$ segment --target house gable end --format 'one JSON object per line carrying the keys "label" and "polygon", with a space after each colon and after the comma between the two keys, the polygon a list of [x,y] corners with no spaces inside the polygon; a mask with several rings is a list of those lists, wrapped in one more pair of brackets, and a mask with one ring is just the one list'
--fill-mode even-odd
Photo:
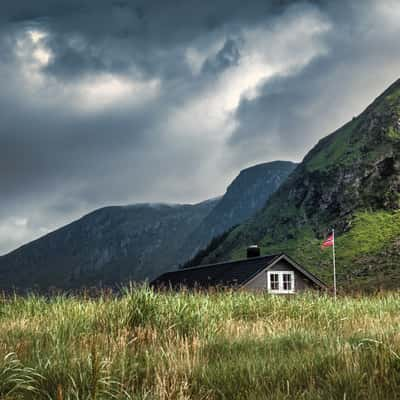
{"label": "house gable end", "polygon": [[310,287],[316,287],[320,289],[326,289],[327,287],[324,283],[312,274],[307,271],[293,260],[284,254],[282,254],[267,265],[263,269],[253,276],[247,281],[243,283],[242,288],[255,289],[266,289],[268,281],[268,271],[294,271],[296,275],[297,286],[298,290],[303,290]]}

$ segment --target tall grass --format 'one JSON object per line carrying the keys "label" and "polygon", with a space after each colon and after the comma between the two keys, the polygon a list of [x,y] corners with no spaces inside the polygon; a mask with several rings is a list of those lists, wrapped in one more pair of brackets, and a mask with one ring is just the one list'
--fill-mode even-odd
{"label": "tall grass", "polygon": [[120,297],[102,296],[94,298],[58,296],[48,299],[38,296],[4,298],[0,299],[0,399],[54,399],[58,400],[149,399],[399,399],[400,387],[400,294],[395,293],[357,298],[344,297],[335,302],[328,296],[307,294],[290,298],[250,292],[178,293],[174,292],[156,293],[145,287],[135,288],[125,288]]}

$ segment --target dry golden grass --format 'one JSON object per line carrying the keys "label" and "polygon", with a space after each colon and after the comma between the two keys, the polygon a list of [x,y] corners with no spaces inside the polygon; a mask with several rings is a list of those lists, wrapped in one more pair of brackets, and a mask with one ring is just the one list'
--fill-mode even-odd
{"label": "dry golden grass", "polygon": [[106,296],[95,299],[75,297],[56,297],[48,299],[39,296],[4,298],[0,299],[0,399],[55,399],[59,400],[148,399],[178,400],[191,399],[393,399],[400,397],[400,295],[393,293],[373,297],[341,298],[336,302],[326,296],[306,295],[288,298],[241,292],[189,293],[155,293],[146,288],[129,288],[119,297]]}

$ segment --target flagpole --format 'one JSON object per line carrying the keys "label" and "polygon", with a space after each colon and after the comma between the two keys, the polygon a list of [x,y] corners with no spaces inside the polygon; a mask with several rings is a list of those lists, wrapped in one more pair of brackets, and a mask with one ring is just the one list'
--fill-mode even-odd
{"label": "flagpole", "polygon": [[334,229],[332,229],[333,241],[333,247],[332,245],[333,253],[333,280],[334,296],[334,300],[336,300],[337,293],[336,280],[336,272],[335,255],[335,234]]}

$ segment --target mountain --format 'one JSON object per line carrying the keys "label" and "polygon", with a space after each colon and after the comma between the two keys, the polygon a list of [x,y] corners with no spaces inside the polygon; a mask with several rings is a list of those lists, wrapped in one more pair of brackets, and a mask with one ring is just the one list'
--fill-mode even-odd
{"label": "mountain", "polygon": [[116,206],[99,209],[70,224],[63,227],[0,258],[0,287],[6,289],[11,287],[26,288],[37,287],[43,289],[53,286],[60,288],[71,288],[101,283],[108,284],[126,281],[130,279],[138,280],[154,277],[174,264],[183,241],[191,231],[196,227],[215,205],[219,200],[212,200],[194,205],[141,204],[129,206]]}
{"label": "mountain", "polygon": [[210,200],[194,205],[139,204],[130,206],[106,207],[95,211],[70,224],[63,227],[0,258],[0,289],[8,289],[12,287],[46,289],[52,286],[59,288],[74,288],[99,284],[108,285],[134,280],[152,279],[156,276],[183,263],[200,248],[220,232],[233,225],[242,222],[262,207],[269,196],[294,168],[294,164],[287,162],[274,162],[254,166],[242,171],[229,187],[226,194],[221,198]]}
{"label": "mountain", "polygon": [[186,259],[194,255],[200,250],[206,247],[212,239],[222,234],[234,226],[243,222],[249,218],[257,211],[263,207],[270,196],[281,184],[294,169],[297,164],[285,161],[276,161],[272,162],[260,164],[242,170],[229,186],[225,194],[222,198],[194,231],[190,234],[183,247],[186,257]]}
{"label": "mountain", "polygon": [[392,85],[363,112],[338,130],[321,140],[306,156],[302,162],[266,203],[265,207],[247,222],[236,228],[202,259],[202,263],[242,257],[248,244],[259,243],[263,253],[286,252],[291,255],[327,281],[331,281],[331,254],[329,250],[321,250],[319,245],[332,227],[336,229],[337,264],[339,283],[342,288],[355,289],[398,288],[400,284],[400,94],[400,80]]}

